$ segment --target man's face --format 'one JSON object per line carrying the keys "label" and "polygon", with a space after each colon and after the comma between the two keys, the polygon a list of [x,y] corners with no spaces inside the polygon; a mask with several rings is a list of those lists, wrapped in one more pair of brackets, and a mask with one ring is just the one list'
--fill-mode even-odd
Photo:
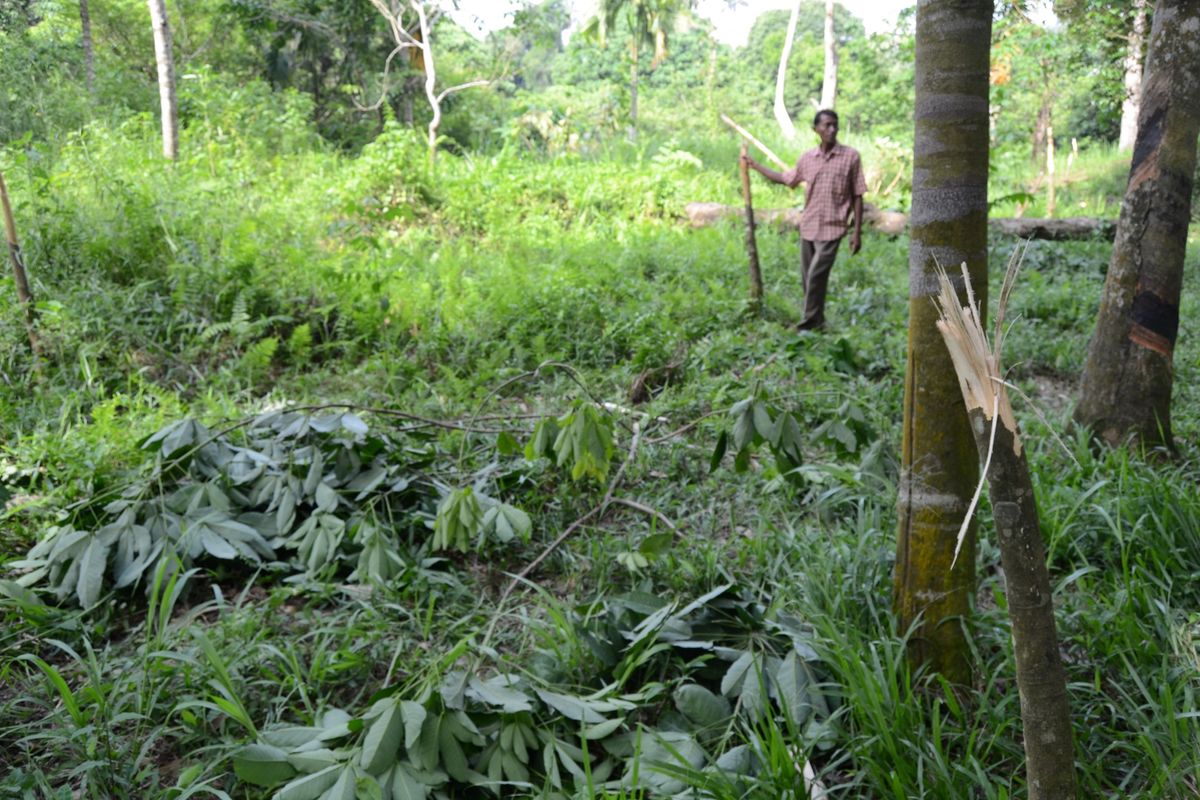
{"label": "man's face", "polygon": [[827,115],[822,115],[816,125],[813,126],[813,130],[817,133],[823,145],[830,145],[835,144],[838,131],[838,122],[833,118]]}

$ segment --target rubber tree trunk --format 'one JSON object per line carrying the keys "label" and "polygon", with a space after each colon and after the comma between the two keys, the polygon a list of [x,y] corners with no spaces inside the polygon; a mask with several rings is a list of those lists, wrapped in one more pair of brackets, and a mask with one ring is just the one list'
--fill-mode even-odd
{"label": "rubber tree trunk", "polygon": [[763,295],[763,288],[760,265],[757,248],[754,212],[752,202],[751,186],[748,165],[746,161],[747,151],[747,145],[743,142],[741,146],[740,172],[746,219],[746,244],[749,266],[750,299],[752,309],[757,310],[761,307]]}
{"label": "rubber tree trunk", "polygon": [[824,28],[824,75],[822,89],[822,95],[820,105],[821,109],[831,109],[835,108],[838,67],[838,57],[834,27],[834,0],[826,0],[826,4]]}
{"label": "rubber tree trunk", "polygon": [[1133,148],[1136,136],[1140,104],[1143,69],[1143,57],[1148,0],[1134,0],[1134,14],[1124,64],[1125,75],[1124,79],[1125,95],[1122,106],[1119,140],[1119,150],[1127,151]]}
{"label": "rubber tree trunk", "polygon": [[957,533],[979,476],[974,442],[952,364],[935,325],[937,314],[930,299],[938,290],[934,259],[951,268],[966,262],[974,286],[987,287],[987,213],[989,56],[993,7],[992,0],[922,0],[917,5],[915,65],[916,99],[910,253],[910,309],[898,513],[898,534],[894,602],[901,633],[920,621],[909,640],[909,657],[914,664],[925,664],[954,683],[968,684],[971,673],[968,647],[961,622],[969,613],[974,586],[975,543],[973,530],[955,566],[951,568]]}
{"label": "rubber tree trunk", "polygon": [[636,31],[631,40],[630,95],[630,123],[627,134],[630,141],[636,141],[637,137],[638,111],[639,67],[640,47]]}
{"label": "rubber tree trunk", "polygon": [[40,372],[40,343],[37,331],[37,318],[35,302],[29,285],[27,273],[17,235],[14,217],[3,174],[0,172],[0,214],[2,212],[5,235],[11,263],[18,302],[21,307],[33,358],[34,370]]}
{"label": "rubber tree trunk", "polygon": [[1129,179],[1118,222],[1117,232],[1094,332],[1083,371],[1080,401],[1074,415],[1076,422],[1091,429],[1098,439],[1113,446],[1129,441],[1149,447],[1172,446],[1170,403],[1173,380],[1173,352],[1178,332],[1180,299],[1200,122],[1200,0],[1159,0],[1154,13],[1136,140]]}
{"label": "rubber tree trunk", "polygon": [[152,23],[159,89],[164,158],[175,161],[178,151],[178,122],[171,36],[165,4],[165,0],[147,0]]}
{"label": "rubber tree trunk", "polygon": [[95,88],[94,44],[93,43],[88,0],[79,0],[81,28],[81,41],[84,54],[85,76],[87,90],[90,96],[94,96]]}
{"label": "rubber tree trunk", "polygon": [[1073,744],[1065,671],[1060,658],[1050,583],[1034,491],[1018,427],[1003,380],[1002,355],[1004,331],[1004,307],[1012,291],[1019,261],[1011,262],[1006,275],[993,336],[989,345],[980,320],[980,305],[963,306],[947,276],[941,277],[938,301],[941,319],[936,323],[956,368],[962,396],[969,415],[978,457],[985,466],[1004,576],[1016,666],[1026,760],[1028,796],[1031,800],[1065,800],[1075,797]]}
{"label": "rubber tree trunk", "polygon": [[785,99],[785,88],[787,67],[790,57],[800,8],[801,0],[795,0],[792,7],[785,39],[777,72],[773,110],[776,119],[785,138],[790,141],[796,139],[796,129],[787,109]]}
{"label": "rubber tree trunk", "polygon": [[[1028,465],[1017,433],[998,423],[988,476],[989,491],[1004,575],[1012,633],[1022,721],[1029,800],[1064,800],[1075,797],[1073,742],[1065,674],[1059,650],[1044,544]],[[979,408],[970,413],[977,448],[981,459],[988,453],[991,423]]]}

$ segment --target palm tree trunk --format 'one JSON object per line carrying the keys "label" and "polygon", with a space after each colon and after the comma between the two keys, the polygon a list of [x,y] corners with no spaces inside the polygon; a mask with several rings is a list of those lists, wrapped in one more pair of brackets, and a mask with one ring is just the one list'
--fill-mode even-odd
{"label": "palm tree trunk", "polygon": [[165,4],[165,0],[147,0],[152,22],[159,88],[164,156],[169,160],[175,160],[178,152],[178,122],[171,36]]}
{"label": "palm tree trunk", "polygon": [[1140,106],[1147,5],[1149,0],[1134,0],[1134,17],[1124,64],[1125,76],[1124,80],[1125,96],[1122,105],[1122,111],[1118,148],[1122,151],[1132,150],[1135,142]]}
{"label": "palm tree trunk", "polygon": [[88,0],[79,0],[81,28],[81,38],[84,56],[86,86],[90,97],[95,95],[95,80],[94,49],[89,11]]}
{"label": "palm tree trunk", "polygon": [[838,57],[834,27],[834,0],[826,0],[826,5],[824,29],[824,53],[825,57],[823,87],[822,85],[821,109],[833,109],[835,105],[838,67]]}
{"label": "palm tree trunk", "polygon": [[1173,352],[1177,336],[1188,226],[1200,128],[1200,35],[1200,0],[1159,0],[1154,14],[1132,164],[1098,316],[1083,372],[1081,396],[1073,418],[1103,441],[1114,446],[1130,440],[1145,446],[1173,446],[1169,405],[1173,383]]}
{"label": "palm tree trunk", "polygon": [[969,614],[974,585],[975,544],[972,530],[956,564],[953,556],[958,532],[979,476],[974,441],[951,361],[936,327],[936,311],[930,298],[938,292],[935,261],[953,267],[965,262],[975,287],[987,287],[987,213],[989,61],[993,0],[920,0],[917,7],[915,66],[916,97],[910,255],[910,314],[898,511],[899,518],[894,603],[901,632],[912,630],[908,656],[915,664],[925,664],[954,683],[968,684],[972,670],[962,620]]}

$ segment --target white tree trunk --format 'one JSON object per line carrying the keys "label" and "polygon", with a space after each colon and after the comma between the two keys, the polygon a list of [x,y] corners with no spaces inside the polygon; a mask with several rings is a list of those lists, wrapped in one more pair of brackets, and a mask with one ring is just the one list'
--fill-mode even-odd
{"label": "white tree trunk", "polygon": [[1129,43],[1124,62],[1125,76],[1125,98],[1122,104],[1122,111],[1118,150],[1127,151],[1132,150],[1136,136],[1138,116],[1140,107],[1146,20],[1148,0],[1134,0],[1134,14],[1133,27],[1129,37]]}
{"label": "white tree trunk", "polygon": [[165,0],[147,0],[152,22],[159,88],[164,156],[170,160],[175,160],[178,152],[178,124],[171,37],[165,5]]}
{"label": "white tree trunk", "polygon": [[796,128],[787,110],[784,95],[787,65],[789,61],[796,29],[801,0],[796,0],[792,8],[784,44],[778,68],[774,102],[774,114],[786,139],[793,140],[796,136]]}
{"label": "white tree trunk", "polygon": [[835,105],[838,64],[838,57],[834,32],[834,0],[826,0],[826,7],[824,33],[825,60],[821,104],[821,109],[833,109]]}

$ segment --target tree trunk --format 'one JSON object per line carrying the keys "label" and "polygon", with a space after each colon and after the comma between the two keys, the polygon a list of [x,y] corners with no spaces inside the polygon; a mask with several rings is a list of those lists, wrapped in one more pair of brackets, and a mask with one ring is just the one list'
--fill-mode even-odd
{"label": "tree trunk", "polygon": [[774,115],[786,139],[790,141],[796,139],[796,129],[788,111],[786,105],[784,93],[786,78],[786,70],[790,57],[797,24],[801,0],[795,0],[792,9],[783,48],[778,67],[774,101]]}
{"label": "tree trunk", "polygon": [[147,0],[152,22],[159,88],[164,156],[169,160],[175,160],[178,152],[178,123],[171,36],[165,4],[165,0]]}
{"label": "tree trunk", "polygon": [[962,306],[947,276],[940,276],[938,328],[955,365],[963,400],[967,408],[979,460],[984,461],[1004,575],[1015,657],[1026,761],[1029,800],[1068,800],[1075,797],[1073,743],[1065,672],[1059,652],[1050,582],[1031,477],[1003,377],[1001,362],[1005,300],[1010,296],[1017,269],[1011,262],[1003,287],[991,349],[983,332],[980,305]]}
{"label": "tree trunk", "polygon": [[1047,132],[1051,125],[1051,101],[1049,95],[1044,94],[1035,121],[1035,125],[1032,134],[1032,143],[1031,158],[1035,168],[1040,168],[1045,157]]}
{"label": "tree trunk", "polygon": [[1124,63],[1125,76],[1124,80],[1125,96],[1123,101],[1118,148],[1122,151],[1127,151],[1133,148],[1136,136],[1140,104],[1143,67],[1143,54],[1148,0],[1134,0],[1134,16]]}
{"label": "tree trunk", "polygon": [[1200,4],[1200,0],[1159,0],[1154,15],[1132,164],[1095,329],[1084,366],[1080,401],[1074,415],[1076,422],[1091,429],[1100,440],[1114,446],[1130,440],[1145,446],[1173,446],[1170,417],[1174,349],[1177,334],[1190,206],[1200,131]]}
{"label": "tree trunk", "polygon": [[631,41],[630,103],[630,124],[628,130],[628,137],[630,141],[636,141],[637,137],[638,109],[639,67],[639,46],[637,33],[635,32]]}
{"label": "tree trunk", "polygon": [[821,109],[828,109],[832,110],[835,106],[838,65],[838,56],[834,31],[834,0],[826,0],[826,5],[824,31],[824,77],[822,90]]}
{"label": "tree trunk", "polygon": [[969,614],[974,585],[975,542],[973,529],[953,569],[955,542],[978,476],[974,441],[952,364],[936,327],[936,311],[930,298],[938,292],[934,260],[951,267],[966,262],[973,284],[984,291],[987,285],[988,86],[993,0],[920,0],[917,7],[915,63],[916,96],[910,256],[910,311],[898,511],[899,518],[894,602],[901,633],[917,625],[909,640],[909,659],[915,664],[925,664],[954,683],[969,684],[971,669],[962,620]]}
{"label": "tree trunk", "polygon": [[1047,186],[1047,200],[1046,217],[1053,217],[1056,209],[1055,181],[1056,177],[1055,151],[1052,126],[1048,126],[1046,138],[1046,164]]}
{"label": "tree trunk", "polygon": [[[1013,639],[1023,732],[1029,800],[1065,800],[1075,797],[1073,740],[1065,672],[1059,651],[1050,583],[1038,513],[1027,461],[1016,434],[998,423],[988,476],[989,492],[1004,575]],[[992,422],[977,408],[970,413],[979,456],[986,459]]]}
{"label": "tree trunk", "polygon": [[0,172],[0,211],[2,211],[4,227],[18,301],[22,309],[32,354],[35,372],[40,370],[40,342],[37,333],[37,319],[36,308],[30,287],[16,231],[15,222],[3,174]]}
{"label": "tree trunk", "polygon": [[747,152],[747,146],[743,141],[741,148],[740,170],[745,212],[746,226],[746,245],[749,265],[750,298],[752,307],[756,310],[761,306],[763,294],[763,286],[756,242],[755,223],[748,163],[746,162]]}
{"label": "tree trunk", "polygon": [[94,97],[95,91],[95,81],[94,50],[89,10],[88,5],[88,0],[79,0],[81,28],[81,40],[84,53],[85,76],[86,84],[89,95]]}

